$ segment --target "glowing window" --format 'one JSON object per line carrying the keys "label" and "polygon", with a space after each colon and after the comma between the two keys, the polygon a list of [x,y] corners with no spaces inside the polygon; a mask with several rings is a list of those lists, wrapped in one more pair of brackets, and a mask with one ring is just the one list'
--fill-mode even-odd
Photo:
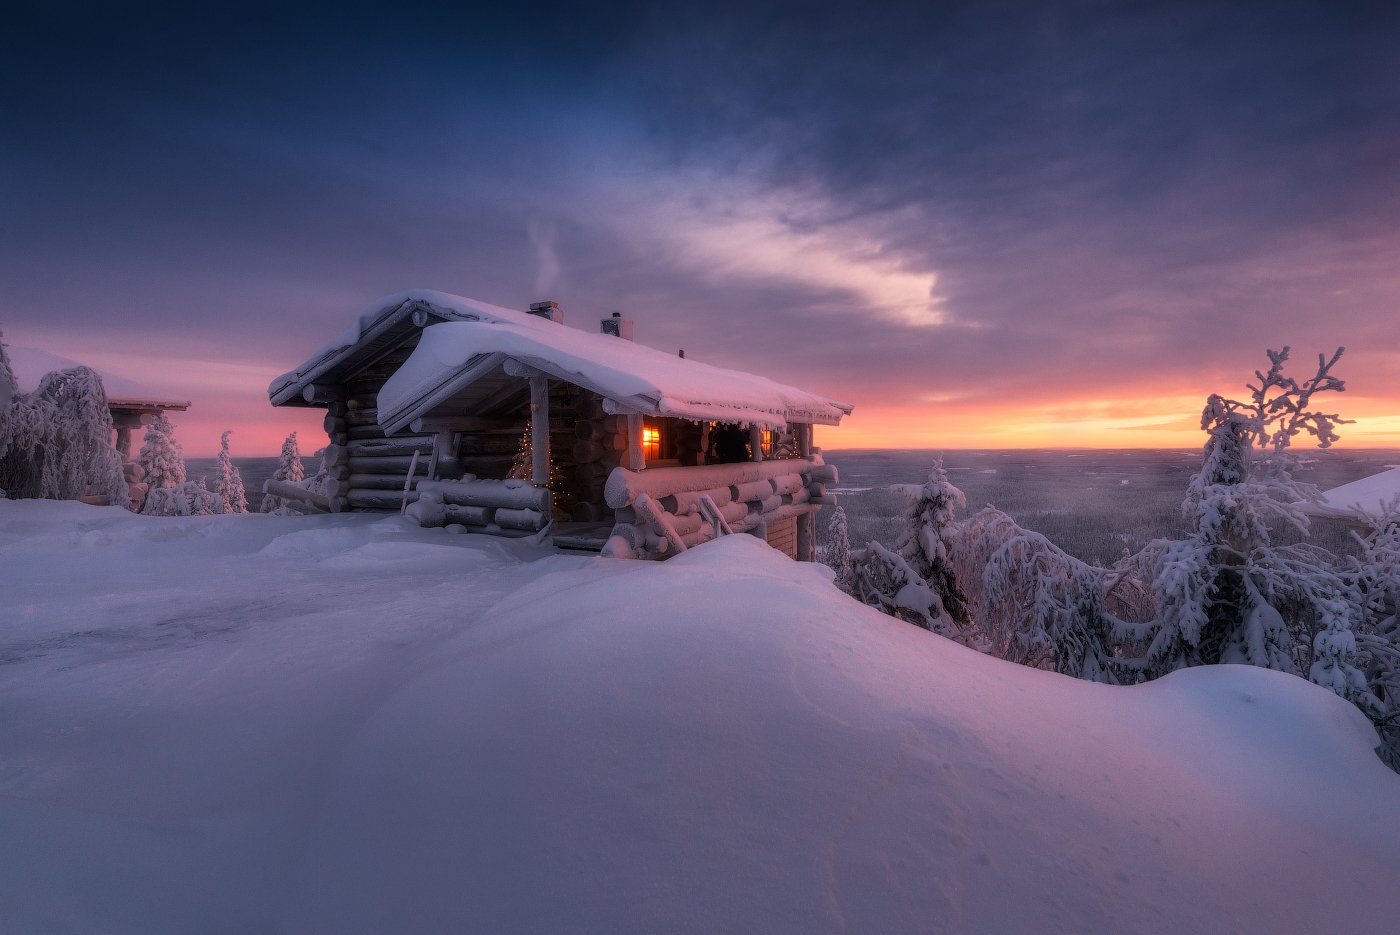
{"label": "glowing window", "polygon": [[659,428],[651,426],[644,426],[642,434],[642,443],[644,458],[648,460],[656,460],[660,459],[661,435]]}

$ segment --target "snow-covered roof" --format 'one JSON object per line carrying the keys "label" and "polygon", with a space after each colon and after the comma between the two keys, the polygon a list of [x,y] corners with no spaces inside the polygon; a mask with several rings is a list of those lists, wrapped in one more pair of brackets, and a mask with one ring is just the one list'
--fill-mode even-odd
{"label": "snow-covered roof", "polygon": [[783,428],[790,422],[835,424],[852,410],[851,406],[752,374],[722,368],[678,356],[611,335],[586,332],[541,319],[526,325],[503,322],[453,322],[428,327],[413,354],[379,391],[379,423],[388,432],[394,432],[511,359],[551,376],[595,392],[616,403],[619,409],[659,416],[751,423]]}
{"label": "snow-covered roof", "polygon": [[1358,517],[1357,507],[1368,513],[1377,514],[1381,512],[1382,504],[1400,496],[1400,466],[1326,491],[1322,494],[1322,502],[1304,506],[1305,511],[1313,515],[1343,518]]}
{"label": "snow-covered roof", "polygon": [[274,405],[296,404],[307,385],[366,355],[368,348],[380,350],[412,326],[415,312],[442,323],[427,326],[413,355],[385,382],[378,395],[379,423],[391,434],[511,359],[604,396],[624,408],[658,416],[754,423],[781,428],[790,422],[835,424],[853,409],[850,405],[749,373],[717,367],[612,336],[571,328],[545,318],[439,292],[416,290],[377,300],[359,315],[355,327],[317,352],[305,364],[273,381],[268,393]]}
{"label": "snow-covered roof", "polygon": [[[133,380],[93,367],[101,379],[110,404],[117,407],[134,408],[184,409],[190,406],[189,400],[178,400]],[[45,374],[52,372],[88,365],[36,348],[19,346],[6,347],[16,379],[18,390],[25,393],[34,392]]]}
{"label": "snow-covered roof", "polygon": [[319,379],[333,376],[342,366],[354,363],[367,352],[372,353],[382,345],[393,344],[415,325],[413,319],[416,312],[428,320],[499,322],[528,327],[554,324],[536,316],[458,296],[430,290],[409,290],[377,300],[364,308],[349,329],[322,347],[297,368],[279,376],[270,383],[268,394],[273,405],[297,405],[306,386]]}

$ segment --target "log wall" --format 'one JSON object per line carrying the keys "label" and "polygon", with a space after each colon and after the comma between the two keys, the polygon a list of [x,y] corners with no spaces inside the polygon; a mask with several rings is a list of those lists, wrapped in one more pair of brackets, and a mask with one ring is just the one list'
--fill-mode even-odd
{"label": "log wall", "polygon": [[837,480],[835,467],[824,464],[818,451],[811,458],[688,467],[666,467],[637,472],[618,467],[611,473],[605,486],[606,503],[615,511],[615,526],[602,554],[620,558],[658,559],[714,538],[720,524],[703,517],[702,498],[713,504],[733,533],[749,532],[758,535],[792,557],[803,558],[808,542],[802,532],[802,521],[828,501],[824,486]]}

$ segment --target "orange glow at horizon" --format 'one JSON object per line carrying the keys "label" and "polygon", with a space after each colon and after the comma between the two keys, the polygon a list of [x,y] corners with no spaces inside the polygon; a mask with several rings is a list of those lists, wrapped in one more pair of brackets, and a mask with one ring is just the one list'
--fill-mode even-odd
{"label": "orange glow at horizon", "polygon": [[[1206,440],[1199,424],[1204,396],[1100,400],[1061,400],[1030,406],[1010,404],[999,407],[958,405],[950,403],[916,406],[860,407],[838,427],[822,426],[817,428],[816,444],[830,450],[868,448],[878,449],[1163,448],[1198,448]],[[1337,448],[1400,448],[1400,400],[1348,395],[1322,406],[1324,410],[1335,408],[1355,423],[1339,426]],[[1299,448],[1313,447],[1310,436],[1296,440]]]}

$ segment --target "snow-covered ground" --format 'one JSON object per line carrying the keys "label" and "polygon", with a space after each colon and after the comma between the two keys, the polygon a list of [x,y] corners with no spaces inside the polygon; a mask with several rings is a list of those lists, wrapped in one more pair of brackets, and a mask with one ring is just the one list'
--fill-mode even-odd
{"label": "snow-covered ground", "polygon": [[850,602],[814,567],[794,564],[747,536],[725,538],[658,565],[554,554],[526,545],[412,529],[398,519],[366,516],[150,518],[69,503],[0,501],[0,925],[13,933],[760,932],[1385,932],[1400,920],[1400,780],[1375,758],[1371,728],[1351,706],[1300,679],[1242,666],[1189,670],[1137,689],[1083,683],[984,657]]}

